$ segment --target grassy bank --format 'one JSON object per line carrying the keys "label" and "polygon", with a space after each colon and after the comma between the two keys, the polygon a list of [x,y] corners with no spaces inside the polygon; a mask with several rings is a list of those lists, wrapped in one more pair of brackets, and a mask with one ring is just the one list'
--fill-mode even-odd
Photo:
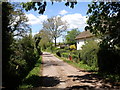
{"label": "grassy bank", "polygon": [[79,61],[78,63],[73,60],[71,62],[69,59],[62,57],[60,57],[55,54],[54,53],[55,56],[67,63],[79,69],[83,69],[89,71],[95,71],[99,69],[92,67],[91,67],[86,64],[85,63],[84,65],[82,61]]}
{"label": "grassy bank", "polygon": [[19,86],[19,88],[24,88],[22,89],[26,88],[30,88],[34,87],[35,80],[33,79],[36,79],[32,76],[38,76],[39,78],[40,74],[41,64],[42,57],[40,57],[36,63],[35,66],[29,73],[23,81],[22,85]]}

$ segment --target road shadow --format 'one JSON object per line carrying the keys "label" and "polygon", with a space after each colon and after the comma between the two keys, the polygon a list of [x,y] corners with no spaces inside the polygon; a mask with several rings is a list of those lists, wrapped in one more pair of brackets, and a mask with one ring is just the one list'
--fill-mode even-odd
{"label": "road shadow", "polygon": [[[102,77],[100,75],[91,73],[92,74],[86,74],[82,76],[76,75],[71,75],[67,77],[72,78],[74,78],[71,80],[76,81],[80,81],[82,83],[89,83],[94,85],[96,86],[92,87],[87,85],[79,86],[75,86],[69,87],[67,88],[74,89],[87,90],[107,90],[105,89],[109,90],[107,89],[114,90],[120,90],[120,84],[118,85],[119,84],[116,85],[109,81],[107,81]],[[101,85],[98,85],[95,83],[99,82]],[[96,88],[97,86],[97,89]]]}
{"label": "road shadow", "polygon": [[44,67],[55,66],[64,66],[63,62],[59,61],[44,61],[41,63]]}
{"label": "road shadow", "polygon": [[54,56],[48,55],[44,55],[44,57],[52,57]]}
{"label": "road shadow", "polygon": [[104,79],[97,74],[86,74],[82,76],[76,75],[71,75],[67,77],[69,77],[76,78],[74,79],[72,80],[84,80],[82,79],[87,80],[99,80]]}
{"label": "road shadow", "polygon": [[39,76],[33,75],[32,76],[25,80],[24,83],[26,85],[32,85],[34,87],[51,87],[55,86],[60,83],[60,82],[59,78],[55,77]]}
{"label": "road shadow", "polygon": [[88,85],[81,86],[75,85],[77,86],[67,87],[67,89],[72,90],[103,90],[101,89],[96,89],[93,87],[88,86]]}
{"label": "road shadow", "polygon": [[50,55],[52,54],[46,53],[41,54],[44,55]]}
{"label": "road shadow", "polygon": [[81,70],[83,69],[79,70],[79,72],[90,72],[91,73],[98,72],[98,70]]}
{"label": "road shadow", "polygon": [[53,57],[51,54],[43,53],[42,56],[47,57]]}

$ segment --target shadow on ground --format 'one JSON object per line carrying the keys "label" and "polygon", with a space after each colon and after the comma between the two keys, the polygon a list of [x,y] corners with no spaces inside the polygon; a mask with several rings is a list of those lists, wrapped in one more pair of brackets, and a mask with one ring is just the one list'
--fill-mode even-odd
{"label": "shadow on ground", "polygon": [[84,80],[82,79],[87,80],[99,80],[103,78],[101,77],[97,74],[86,74],[82,76],[76,75],[71,75],[67,77],[69,77],[76,78],[73,80]]}
{"label": "shadow on ground", "polygon": [[44,67],[48,67],[52,65],[53,66],[64,66],[63,62],[59,61],[44,61],[41,63]]}
{"label": "shadow on ground", "polygon": [[104,90],[102,89],[97,89],[93,87],[88,86],[88,85],[81,86],[75,85],[77,86],[67,87],[68,90]]}
{"label": "shadow on ground", "polygon": [[52,77],[42,76],[38,76],[34,75],[32,76],[26,80],[25,79],[25,84],[30,85],[32,85],[34,87],[51,87],[55,86],[60,83],[60,80],[56,77]]}
{"label": "shadow on ground", "polygon": [[47,56],[43,56],[46,57],[54,57],[50,55],[45,55]]}
{"label": "shadow on ground", "polygon": [[41,54],[45,56],[43,57],[54,57],[50,54]]}
{"label": "shadow on ground", "polygon": [[[107,81],[99,75],[97,74],[86,74],[82,76],[76,75],[71,75],[67,77],[72,78],[73,78],[73,81],[80,81],[82,83],[90,83],[94,85],[96,85],[92,87],[88,85],[78,86],[66,87],[72,89],[89,90],[106,90],[106,89],[109,90],[107,89],[114,90],[120,90],[120,84],[118,85],[119,84],[115,84],[109,81]],[[96,84],[98,82],[102,84],[100,86]],[[96,88],[96,87],[100,87],[97,89]]]}
{"label": "shadow on ground", "polygon": [[90,72],[91,73],[98,72],[98,70],[82,70],[82,69],[78,72]]}

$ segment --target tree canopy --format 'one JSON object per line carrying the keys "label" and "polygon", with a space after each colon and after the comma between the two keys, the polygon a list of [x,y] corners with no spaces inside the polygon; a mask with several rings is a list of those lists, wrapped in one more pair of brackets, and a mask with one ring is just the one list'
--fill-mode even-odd
{"label": "tree canopy", "polygon": [[49,31],[51,36],[52,36],[52,40],[53,38],[55,42],[55,47],[56,45],[56,39],[62,35],[62,33],[66,31],[67,29],[67,22],[66,21],[62,21],[61,18],[62,17],[55,16],[50,18],[49,18],[45,21],[43,23],[43,30]]}
{"label": "tree canopy", "polygon": [[[32,0],[33,2],[22,3],[23,7],[23,9],[24,7],[26,11],[28,11],[32,9],[35,11],[39,10],[37,11],[40,11],[37,13],[42,14],[43,14],[46,8],[47,4],[47,2],[43,0],[39,0],[41,1],[39,2]],[[77,0],[67,0],[65,3],[66,6],[70,6],[70,8],[75,8],[73,7],[77,4]],[[51,0],[53,6],[54,2],[61,2],[64,0]]]}
{"label": "tree canopy", "polygon": [[[102,35],[102,37],[106,43],[110,47],[116,48],[120,47],[120,2],[94,2],[88,5],[89,7],[87,14],[88,14],[88,22],[87,20],[88,27],[87,25],[86,29],[91,31],[93,34]],[[107,34],[107,38],[106,35],[104,38],[103,34],[104,35]]]}
{"label": "tree canopy", "polygon": [[97,54],[99,71],[101,72],[114,73],[120,73],[120,59],[119,61],[120,55],[120,2],[92,2],[89,6],[88,4],[89,8],[87,13],[88,15],[88,22],[87,20],[88,27],[87,25],[86,30],[90,30],[90,32],[92,32],[94,34],[99,35],[102,40],[100,44],[100,48]]}
{"label": "tree canopy", "polygon": [[[29,71],[31,67],[29,69],[28,66],[25,64],[29,64],[30,65],[34,63],[29,60],[34,60],[36,58],[34,52],[33,54],[34,45],[32,44],[32,40],[28,37],[25,35],[29,34],[26,32],[30,31],[29,25],[26,24],[27,20],[26,16],[25,15],[22,10],[23,9],[16,4],[17,3],[12,4],[8,2],[3,2],[2,5],[2,65],[3,73],[2,71],[3,78],[2,83],[3,83],[2,87],[9,88],[15,88],[19,85],[22,80],[22,79]],[[25,37],[20,41],[20,40],[15,39],[14,36],[25,36],[28,38],[25,39]],[[31,54],[31,57],[29,56],[30,57],[27,56]],[[23,42],[20,42],[22,41],[23,40]],[[17,65],[17,69],[16,67]]]}
{"label": "tree canopy", "polygon": [[23,9],[19,3],[15,3],[11,5],[13,6],[11,7],[15,7],[14,8],[13,12],[12,10],[10,16],[9,15],[10,20],[9,25],[10,23],[9,27],[11,28],[10,33],[14,35],[12,36],[26,36],[24,35],[28,32],[30,32],[30,28],[28,24],[25,22],[28,22],[28,19],[23,11]]}
{"label": "tree canopy", "polygon": [[79,34],[80,34],[80,31],[77,29],[72,29],[71,31],[67,31],[67,35],[65,36],[66,40],[67,43],[71,45],[73,44],[77,44],[76,43],[75,37]]}
{"label": "tree canopy", "polygon": [[52,43],[52,35],[51,37],[50,32],[42,29],[43,30],[40,30],[39,34],[41,38],[40,44],[39,45],[43,48],[41,49],[46,49],[47,47],[50,43],[51,41]]}

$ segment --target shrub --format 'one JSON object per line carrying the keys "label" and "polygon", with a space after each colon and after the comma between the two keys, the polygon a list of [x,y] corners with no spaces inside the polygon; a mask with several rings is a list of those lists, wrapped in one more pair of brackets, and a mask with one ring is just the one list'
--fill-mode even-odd
{"label": "shrub", "polygon": [[68,58],[69,56],[69,54],[67,53],[62,53],[62,57]]}
{"label": "shrub", "polygon": [[77,49],[76,48],[76,46],[74,45],[70,45],[70,49],[73,50]]}
{"label": "shrub", "polygon": [[61,57],[61,55],[59,51],[55,53],[57,54],[55,55],[59,55],[57,56]]}
{"label": "shrub", "polygon": [[80,52],[81,56],[80,54],[82,60],[84,63],[89,65],[90,66],[97,67],[98,66],[97,61],[97,53],[99,48],[97,43],[94,41],[90,41],[86,42],[85,46],[84,44],[81,51]]}
{"label": "shrub", "polygon": [[120,74],[120,62],[119,58],[120,60],[120,55],[119,54],[116,50],[103,48],[100,48],[99,52],[98,53],[98,63],[99,71],[102,72],[116,74],[114,73],[119,74]]}
{"label": "shrub", "polygon": [[68,50],[69,50],[71,49],[67,46],[63,49]]}
{"label": "shrub", "polygon": [[33,37],[27,36],[19,40],[14,40],[14,41],[11,46],[12,53],[10,59],[8,67],[10,68],[8,70],[9,76],[7,77],[8,81],[7,79],[7,84],[9,84],[8,87],[15,88],[19,85],[29,72],[34,66],[34,65],[38,59],[39,57],[40,56],[36,54],[39,54],[35,52],[34,47],[34,42],[32,38]]}
{"label": "shrub", "polygon": [[71,57],[72,55],[72,60],[75,60],[73,61],[78,62],[78,55],[72,54]]}

